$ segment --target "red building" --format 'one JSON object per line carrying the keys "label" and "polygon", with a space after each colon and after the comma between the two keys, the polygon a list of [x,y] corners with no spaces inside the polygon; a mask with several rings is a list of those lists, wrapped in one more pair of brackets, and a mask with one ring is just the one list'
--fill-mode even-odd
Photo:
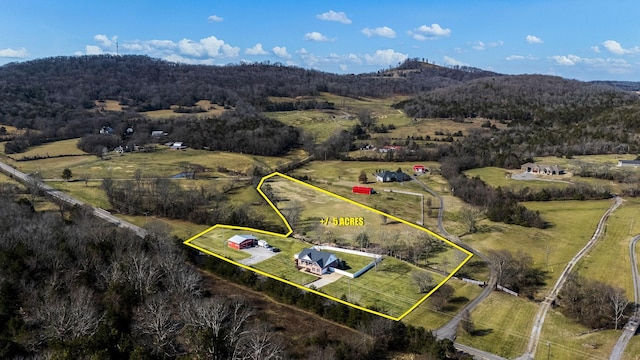
{"label": "red building", "polygon": [[373,194],[373,189],[369,187],[359,186],[353,186],[352,191],[353,193],[366,194]]}
{"label": "red building", "polygon": [[416,173],[425,173],[426,171],[426,169],[424,165],[414,165],[413,167],[413,171]]}
{"label": "red building", "polygon": [[235,235],[228,239],[228,246],[235,249],[239,250],[254,247],[258,239],[251,235]]}

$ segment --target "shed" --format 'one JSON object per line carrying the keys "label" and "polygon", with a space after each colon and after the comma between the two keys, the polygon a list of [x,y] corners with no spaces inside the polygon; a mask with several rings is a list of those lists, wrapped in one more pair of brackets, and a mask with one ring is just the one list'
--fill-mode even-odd
{"label": "shed", "polygon": [[353,193],[364,194],[373,194],[373,188],[369,187],[359,186],[353,186],[352,191]]}
{"label": "shed", "polygon": [[257,238],[251,235],[235,235],[228,239],[228,246],[235,249],[239,250],[252,247],[256,245]]}
{"label": "shed", "polygon": [[620,167],[629,166],[640,167],[640,160],[619,160],[617,166]]}
{"label": "shed", "polygon": [[425,173],[426,171],[426,169],[424,165],[414,165],[413,167],[413,171],[416,173]]}

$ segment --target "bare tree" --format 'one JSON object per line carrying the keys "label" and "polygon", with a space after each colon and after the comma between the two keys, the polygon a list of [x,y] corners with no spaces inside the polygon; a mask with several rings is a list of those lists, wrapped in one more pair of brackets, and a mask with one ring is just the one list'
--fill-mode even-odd
{"label": "bare tree", "polygon": [[460,321],[460,326],[467,334],[472,335],[474,334],[475,329],[475,325],[468,309],[465,309],[462,314],[462,317]]}
{"label": "bare tree", "polygon": [[134,330],[148,340],[144,343],[149,346],[154,354],[170,356],[175,355],[177,350],[176,337],[183,327],[183,325],[174,314],[172,306],[169,301],[167,296],[163,294],[157,294],[145,300],[135,311],[132,325]]}
{"label": "bare tree", "polygon": [[270,360],[283,359],[285,355],[284,351],[284,347],[281,341],[267,324],[262,323],[244,334],[237,344],[234,350],[233,359],[244,360]]}
{"label": "bare tree", "polygon": [[620,288],[611,288],[608,294],[610,305],[612,309],[612,313],[615,326],[614,328],[617,330],[620,321],[623,317],[629,301],[624,294],[624,290]]}
{"label": "bare tree", "polygon": [[469,233],[475,233],[477,230],[476,223],[481,219],[483,215],[482,211],[477,209],[470,206],[463,206],[459,213],[459,217],[462,223],[465,224]]}
{"label": "bare tree", "polygon": [[433,278],[428,272],[420,270],[421,271],[415,271],[412,273],[413,283],[419,287],[419,293],[425,293],[430,290],[432,286]]}
{"label": "bare tree", "polygon": [[456,290],[453,287],[447,284],[444,284],[434,293],[429,298],[431,303],[435,310],[440,311],[446,306]]}

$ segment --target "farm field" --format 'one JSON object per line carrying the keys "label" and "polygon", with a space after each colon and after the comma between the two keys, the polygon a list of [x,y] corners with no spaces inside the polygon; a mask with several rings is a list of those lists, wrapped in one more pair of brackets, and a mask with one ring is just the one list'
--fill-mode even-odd
{"label": "farm field", "polygon": [[[63,168],[69,168],[75,176],[85,175],[93,179],[99,179],[109,176],[115,179],[131,179],[136,170],[140,169],[144,176],[172,177],[184,171],[182,163],[198,164],[205,167],[209,171],[197,175],[202,178],[233,177],[232,173],[250,174],[254,167],[260,167],[269,170],[274,170],[279,165],[290,161],[303,159],[306,155],[302,152],[293,152],[286,157],[269,157],[223,152],[215,152],[204,150],[187,149],[180,151],[172,150],[164,146],[158,146],[157,150],[152,152],[136,152],[112,155],[109,160],[103,160],[93,155],[65,157],[16,162],[8,161],[22,171],[28,173],[38,171],[43,178],[60,178]],[[61,144],[57,142],[49,144],[55,151],[62,151],[70,144]]]}
{"label": "farm field", "polygon": [[17,154],[10,155],[12,159],[18,160],[22,159],[35,158],[53,157],[69,155],[73,156],[76,155],[91,155],[77,148],[79,138],[64,140],[31,147],[27,151]]}
{"label": "farm field", "polygon": [[569,178],[565,176],[539,176],[539,180],[520,180],[512,179],[510,175],[522,173],[522,170],[510,170],[494,167],[486,167],[484,168],[480,168],[468,170],[464,172],[468,177],[478,177],[485,182],[493,187],[498,187],[509,188],[517,191],[524,188],[528,188],[537,190],[554,187],[555,188],[564,188],[568,186]]}
{"label": "farm field", "polygon": [[[459,330],[456,341],[466,345],[489,351],[505,358],[514,358],[526,352],[530,329],[537,309],[536,303],[525,299],[494,291],[470,314],[476,329],[471,335]],[[539,349],[538,354],[542,353]]]}

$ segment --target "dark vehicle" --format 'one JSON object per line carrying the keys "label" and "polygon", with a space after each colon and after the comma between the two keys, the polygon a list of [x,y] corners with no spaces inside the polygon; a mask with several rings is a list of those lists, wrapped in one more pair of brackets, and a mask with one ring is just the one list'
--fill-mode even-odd
{"label": "dark vehicle", "polygon": [[271,251],[275,253],[277,253],[281,251],[280,249],[276,247],[273,247],[269,249]]}

